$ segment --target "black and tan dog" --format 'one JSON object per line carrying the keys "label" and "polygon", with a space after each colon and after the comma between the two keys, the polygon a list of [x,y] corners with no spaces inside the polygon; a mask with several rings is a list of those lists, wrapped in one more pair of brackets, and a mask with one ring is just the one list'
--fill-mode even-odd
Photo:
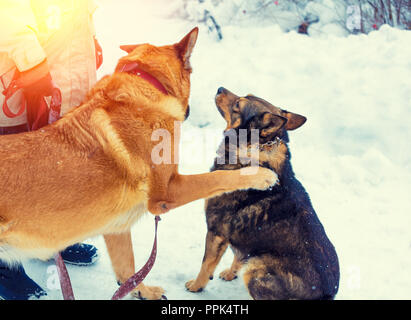
{"label": "black and tan dog", "polygon": [[[228,281],[234,279],[243,264],[247,265],[244,275],[244,280],[249,292],[254,299],[332,299],[336,295],[339,284],[339,267],[337,255],[322,226],[312,206],[308,195],[294,174],[290,162],[290,153],[287,146],[288,140],[287,131],[297,129],[305,123],[305,117],[277,108],[266,101],[251,95],[244,97],[239,97],[221,87],[216,95],[216,102],[218,109],[228,123],[226,131],[246,129],[249,135],[252,129],[258,129],[259,141],[257,150],[259,165],[273,169],[278,174],[279,183],[270,190],[262,191],[253,190],[233,192],[209,199],[206,203],[206,217],[208,229],[205,253],[200,273],[196,279],[186,283],[186,288],[192,292],[200,291],[206,286],[228,245],[232,246],[235,256],[232,267],[221,273],[220,277]],[[239,158],[240,152],[233,156],[238,160],[232,165],[232,146],[226,137],[211,170],[231,170],[246,166]],[[254,146],[247,145],[248,150]],[[237,151],[241,150],[236,143]]]}

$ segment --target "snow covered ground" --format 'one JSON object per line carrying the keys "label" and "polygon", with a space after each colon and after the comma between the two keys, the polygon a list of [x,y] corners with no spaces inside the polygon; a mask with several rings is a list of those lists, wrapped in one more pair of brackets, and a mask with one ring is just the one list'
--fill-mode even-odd
{"label": "snow covered ground", "polygon": [[[341,267],[341,282],[337,299],[411,299],[411,196],[411,32],[384,27],[368,35],[312,38],[294,33],[284,33],[276,26],[260,28],[232,26],[224,28],[224,40],[218,44],[200,25],[200,36],[192,58],[193,70],[190,120],[183,125],[181,172],[196,173],[208,171],[225,124],[214,105],[214,94],[221,85],[240,95],[252,93],[289,110],[305,115],[309,119],[302,128],[290,133],[293,168],[310,195],[315,209],[338,253]],[[250,299],[241,278],[226,284],[217,275],[231,263],[232,253],[227,251],[216,271],[215,278],[202,293],[193,294],[186,291],[183,284],[197,275],[203,257],[206,228],[202,200],[166,214],[159,225],[159,248],[156,264],[144,283],[148,285],[161,285],[169,299]],[[117,60],[123,54],[117,47],[124,44],[148,42],[158,45],[178,42],[193,26],[188,22],[166,18],[167,7],[164,0],[153,1],[131,0],[111,1],[105,0],[95,16],[97,35],[103,47],[105,60],[100,75],[111,73]],[[117,288],[103,240],[99,238],[88,240],[99,248],[100,260],[92,267],[68,267],[77,299],[109,299]],[[132,228],[137,268],[144,264],[151,250],[154,233],[154,218],[149,213]],[[48,299],[61,299],[61,292],[56,289],[55,270],[52,263],[32,261],[25,264],[27,273],[44,288],[48,288]]]}

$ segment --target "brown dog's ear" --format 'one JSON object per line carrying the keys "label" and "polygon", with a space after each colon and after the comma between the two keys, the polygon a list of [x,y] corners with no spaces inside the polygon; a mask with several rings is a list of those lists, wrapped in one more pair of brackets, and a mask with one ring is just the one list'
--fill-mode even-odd
{"label": "brown dog's ear", "polygon": [[121,44],[120,49],[128,53],[130,53],[140,45],[122,45]]}
{"label": "brown dog's ear", "polygon": [[262,120],[262,124],[265,128],[261,130],[260,134],[262,137],[266,137],[276,132],[282,128],[288,123],[288,119],[284,117],[273,114],[269,112],[268,112],[263,115]]}
{"label": "brown dog's ear", "polygon": [[307,118],[301,115],[293,113],[283,110],[282,113],[282,115],[288,119],[286,126],[286,130],[294,130],[300,127],[306,122]]}
{"label": "brown dog's ear", "polygon": [[186,35],[180,42],[175,45],[179,53],[184,65],[185,70],[191,70],[190,59],[193,50],[197,40],[199,31],[198,27],[196,27]]}

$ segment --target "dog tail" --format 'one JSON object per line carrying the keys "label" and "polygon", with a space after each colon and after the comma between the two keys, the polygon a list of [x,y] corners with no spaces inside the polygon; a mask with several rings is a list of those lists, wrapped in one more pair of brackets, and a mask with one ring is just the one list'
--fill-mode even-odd
{"label": "dog tail", "polygon": [[270,254],[263,254],[263,255],[251,258],[248,262],[244,275],[244,282],[252,298],[256,300],[280,300],[299,299],[312,300],[316,299],[325,300],[334,298],[324,293],[320,285],[312,285],[314,279],[305,279],[297,274],[283,269],[278,259]]}
{"label": "dog tail", "polygon": [[268,266],[269,268],[271,258],[270,255],[262,255],[264,256],[254,257],[249,260],[247,264],[246,270],[244,274],[244,281],[247,288],[251,296],[255,300],[264,300],[287,299],[284,295],[284,287],[279,276],[268,271]]}

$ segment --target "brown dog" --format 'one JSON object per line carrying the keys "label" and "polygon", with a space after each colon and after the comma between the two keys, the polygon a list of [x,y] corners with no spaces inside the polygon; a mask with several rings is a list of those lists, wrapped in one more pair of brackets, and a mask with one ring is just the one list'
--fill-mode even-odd
{"label": "brown dog", "polygon": [[206,285],[229,244],[234,250],[235,258],[231,268],[221,273],[219,277],[228,281],[234,279],[243,264],[248,264],[243,277],[249,293],[255,299],[332,299],[338,290],[339,278],[339,268],[337,255],[320,222],[303,187],[295,177],[291,165],[287,131],[297,129],[305,123],[306,117],[277,108],[266,101],[251,95],[244,97],[239,97],[221,87],[216,97],[217,107],[227,122],[227,129],[238,133],[242,128],[249,137],[253,129],[258,132],[256,145],[244,144],[244,146],[230,140],[229,136],[224,140],[211,170],[233,170],[249,165],[241,161],[241,148],[245,147],[248,154],[255,147],[257,151],[258,165],[273,169],[278,174],[279,183],[270,190],[260,191],[255,190],[239,191],[208,199],[206,205],[206,215],[208,231],[206,239],[206,248],[200,273],[195,280],[187,282],[186,287],[191,291],[201,291]]}
{"label": "brown dog", "polygon": [[[122,70],[131,64],[161,84],[165,92],[161,91],[150,81],[135,74],[117,72],[100,80],[90,93],[84,103],[55,123],[38,131],[0,137],[0,259],[8,261],[18,260],[22,257],[48,259],[57,252],[72,244],[103,233],[117,280],[122,283],[135,272],[130,227],[147,210],[154,214],[161,214],[192,201],[243,188],[265,189],[274,184],[277,178],[273,171],[266,169],[260,170],[255,176],[243,175],[241,171],[223,171],[194,175],[179,175],[177,163],[152,163],[152,150],[158,143],[151,138],[156,129],[167,130],[171,136],[170,152],[173,160],[178,144],[179,131],[174,132],[176,121],[183,121],[188,111],[191,69],[189,59],[198,35],[197,27],[177,44],[159,47],[147,44],[121,47],[130,54],[120,60],[116,70]],[[160,299],[164,291],[158,287],[146,287],[142,284],[136,288],[136,293],[143,298]]]}

